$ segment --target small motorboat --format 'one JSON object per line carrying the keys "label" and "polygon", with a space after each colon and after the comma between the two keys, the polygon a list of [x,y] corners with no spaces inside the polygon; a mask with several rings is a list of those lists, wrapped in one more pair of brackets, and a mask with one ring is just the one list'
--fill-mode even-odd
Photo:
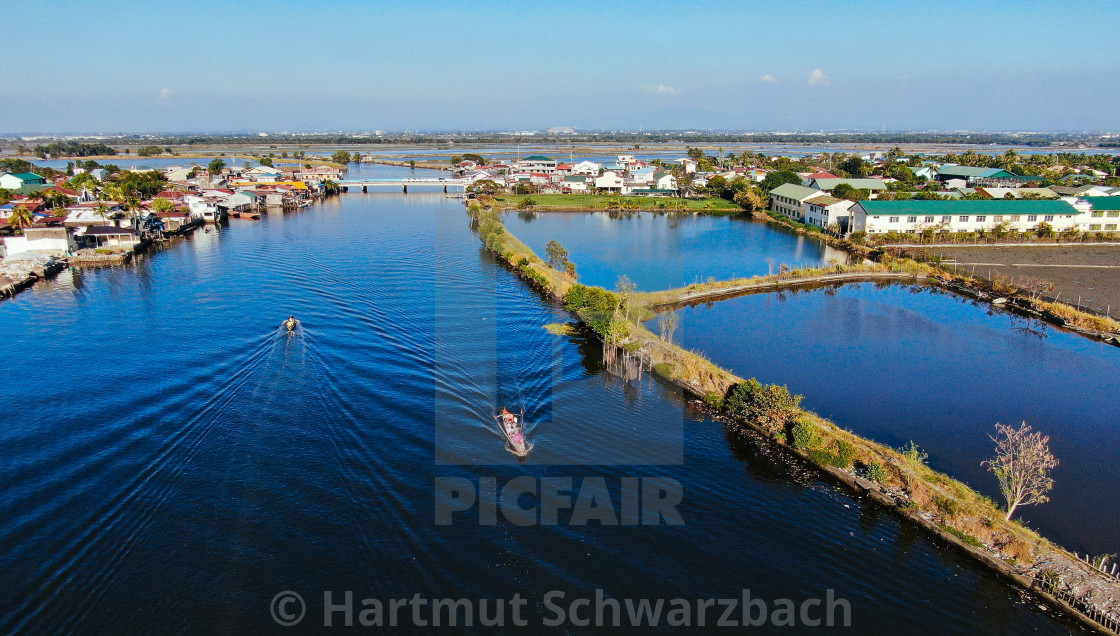
{"label": "small motorboat", "polygon": [[293,316],[288,316],[290,317],[281,324],[287,329],[287,331],[290,333],[294,332],[299,323]]}
{"label": "small motorboat", "polygon": [[524,433],[524,419],[523,414],[514,414],[503,408],[501,412],[495,415],[495,419],[500,429],[512,448],[514,453],[519,456],[523,456],[527,455],[527,444]]}

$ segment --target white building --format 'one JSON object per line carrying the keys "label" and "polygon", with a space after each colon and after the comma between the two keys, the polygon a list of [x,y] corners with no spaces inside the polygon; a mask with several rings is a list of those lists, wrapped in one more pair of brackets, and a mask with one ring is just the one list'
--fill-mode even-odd
{"label": "white building", "polygon": [[803,222],[807,213],[806,202],[810,199],[827,195],[819,189],[788,183],[774,188],[770,193],[770,208],[775,212]]}
{"label": "white building", "polygon": [[548,157],[537,155],[533,155],[517,161],[517,166],[520,171],[529,172],[540,172],[551,173],[557,171],[558,162],[554,159]]}
{"label": "white building", "polygon": [[856,203],[851,209],[853,221],[852,231],[880,234],[892,231],[899,233],[918,233],[929,230],[937,232],[959,232],[990,231],[1001,225],[1012,231],[1025,232],[1032,231],[1045,221],[1057,233],[1071,228],[1089,232],[1091,206],[1087,202],[1068,198],[1055,200],[955,200],[865,201]]}
{"label": "white building", "polygon": [[574,175],[563,178],[562,188],[571,192],[587,192],[594,183],[595,178],[584,175]]}
{"label": "white building", "polygon": [[585,160],[575,164],[571,171],[573,175],[585,175],[594,177],[598,175],[601,168],[601,164],[591,161]]}
{"label": "white building", "polygon": [[24,228],[22,235],[3,238],[4,258],[16,258],[34,256],[65,256],[78,249],[68,229],[55,227],[47,228]]}
{"label": "white building", "polygon": [[623,178],[617,173],[613,171],[607,171],[595,179],[595,188],[610,192],[621,192],[623,188],[624,182]]}
{"label": "white building", "polygon": [[658,172],[653,175],[653,179],[651,183],[652,188],[663,190],[678,190],[678,186],[677,181],[673,174],[668,172]]}
{"label": "white building", "polygon": [[840,232],[844,232],[850,224],[850,208],[856,204],[852,201],[838,198],[827,195],[812,198],[806,201],[806,222],[824,229],[832,229],[837,226]]}

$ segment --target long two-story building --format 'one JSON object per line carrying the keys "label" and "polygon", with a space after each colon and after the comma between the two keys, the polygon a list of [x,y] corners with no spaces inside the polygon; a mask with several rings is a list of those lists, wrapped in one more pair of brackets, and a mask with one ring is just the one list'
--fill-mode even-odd
{"label": "long two-story building", "polygon": [[1073,199],[1052,200],[919,200],[897,201],[861,201],[852,206],[852,231],[879,234],[894,231],[900,233],[918,233],[928,230],[939,232],[958,232],[989,231],[1004,223],[1008,230],[1023,232],[1032,231],[1045,221],[1053,230],[1059,232],[1072,228],[1082,231],[1090,231],[1091,205],[1083,200]]}

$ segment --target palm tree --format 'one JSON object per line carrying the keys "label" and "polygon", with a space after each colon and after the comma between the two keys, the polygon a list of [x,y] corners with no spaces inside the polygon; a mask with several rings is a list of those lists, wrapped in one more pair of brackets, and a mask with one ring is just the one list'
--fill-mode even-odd
{"label": "palm tree", "polygon": [[1003,167],[1006,170],[1010,171],[1018,162],[1019,154],[1013,149],[1008,149],[1003,155],[1002,159]]}
{"label": "palm tree", "polygon": [[22,205],[17,205],[8,219],[9,225],[19,230],[34,224],[35,218],[31,211]]}

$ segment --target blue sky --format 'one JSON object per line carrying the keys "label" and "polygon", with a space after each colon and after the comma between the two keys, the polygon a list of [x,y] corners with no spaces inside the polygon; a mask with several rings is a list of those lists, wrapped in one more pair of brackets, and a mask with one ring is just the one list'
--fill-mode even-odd
{"label": "blue sky", "polygon": [[257,2],[5,2],[5,56],[9,70],[0,98],[0,133],[33,132],[360,130],[489,130],[571,126],[584,129],[715,129],[1120,130],[1120,38],[1115,38],[1120,2],[943,1],[939,2],[571,2]]}

